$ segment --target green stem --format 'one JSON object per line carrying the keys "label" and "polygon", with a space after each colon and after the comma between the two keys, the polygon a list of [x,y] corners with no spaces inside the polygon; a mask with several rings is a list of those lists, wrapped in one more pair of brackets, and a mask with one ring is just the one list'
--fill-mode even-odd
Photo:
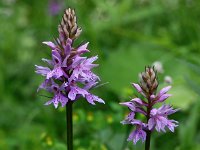
{"label": "green stem", "polygon": [[67,150],[73,150],[73,128],[72,113],[72,109],[73,111],[72,106],[73,102],[69,101],[66,106],[66,114],[67,128]]}
{"label": "green stem", "polygon": [[147,133],[146,138],[145,146],[145,150],[150,150],[150,144],[151,136],[151,132],[152,131],[148,130],[145,132]]}

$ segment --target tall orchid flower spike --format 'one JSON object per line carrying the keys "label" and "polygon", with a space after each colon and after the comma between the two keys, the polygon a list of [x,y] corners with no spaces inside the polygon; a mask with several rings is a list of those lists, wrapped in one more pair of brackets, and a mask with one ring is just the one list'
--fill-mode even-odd
{"label": "tall orchid flower spike", "polygon": [[[77,26],[75,13],[74,10],[69,8],[65,12],[61,22],[58,27],[59,34],[59,38],[56,39],[55,43],[50,41],[48,42],[42,42],[46,45],[51,49],[52,59],[48,60],[43,58],[42,60],[47,63],[47,67],[39,66],[36,65],[36,73],[40,74],[45,77],[45,84],[48,80],[52,80],[45,86],[40,87],[40,89],[44,89],[46,90],[52,88],[56,82],[58,87],[63,87],[58,89],[59,91],[56,92],[52,90],[47,90],[55,95],[59,93],[66,97],[65,103],[66,105],[71,101],[76,101],[80,96],[85,97],[87,101],[91,101],[91,94],[89,90],[98,83],[100,79],[97,75],[92,72],[92,68],[99,66],[92,63],[99,58],[96,56],[88,58],[81,55],[90,51],[87,49],[88,43],[81,45],[78,47],[73,47],[74,42],[79,36],[82,30]],[[99,103],[104,103],[104,101],[96,96],[93,96],[94,101],[101,102]],[[61,103],[61,106],[64,107],[63,103],[58,98],[56,105],[53,103],[57,109],[59,103]],[[90,88],[88,89],[82,88],[87,85],[90,84]],[[44,105],[52,104],[50,102]],[[80,87],[79,84],[84,85]],[[96,104],[91,102],[90,102],[90,104]]]}
{"label": "tall orchid flower spike", "polygon": [[67,144],[69,150],[73,150],[72,141],[72,106],[73,102],[77,101],[80,97],[84,97],[89,104],[95,105],[95,102],[104,103],[102,99],[97,96],[93,95],[89,90],[97,85],[100,79],[94,72],[93,74],[92,68],[96,67],[99,65],[92,63],[99,58],[96,56],[89,58],[81,56],[89,51],[87,47],[88,47],[88,43],[83,44],[78,46],[79,47],[74,47],[74,43],[81,33],[82,29],[77,26],[75,11],[69,8],[65,10],[63,17],[60,24],[58,25],[58,29],[59,35],[57,39],[56,37],[55,42],[48,41],[42,43],[46,45],[51,49],[51,53],[52,57],[51,60],[45,59],[43,57],[42,61],[48,64],[45,67],[36,65],[36,73],[37,73],[45,77],[44,82],[39,86],[38,90],[44,89],[48,92],[52,93],[54,95],[52,99],[46,102],[45,105],[53,104],[55,108],[59,108],[60,103],[62,107],[66,106],[67,110],[67,131],[68,129],[67,138],[68,142]]}
{"label": "tall orchid flower spike", "polygon": [[[167,86],[162,89],[157,93],[158,83],[157,75],[153,67],[146,67],[144,72],[141,73],[141,77],[140,82],[139,84],[136,83],[132,83],[133,86],[139,94],[141,94],[142,99],[140,98],[134,98],[128,102],[124,102],[120,103],[121,105],[126,106],[129,108],[130,112],[125,119],[120,123],[125,124],[129,124],[134,126],[135,128],[131,133],[129,136],[128,141],[133,141],[134,145],[135,144],[141,139],[142,142],[146,141],[145,142],[145,150],[150,150],[150,143],[151,133],[155,130],[159,132],[166,132],[167,127],[171,132],[174,132],[174,128],[178,126],[178,122],[174,120],[169,120],[168,116],[178,111],[178,109],[173,109],[172,106],[164,104],[160,107],[158,108],[154,108],[156,103],[161,103],[165,102],[167,98],[168,98],[173,95],[166,93],[170,90],[171,86]],[[145,122],[140,121],[142,120],[137,120],[135,117],[137,113],[139,113],[145,116],[146,120]]]}

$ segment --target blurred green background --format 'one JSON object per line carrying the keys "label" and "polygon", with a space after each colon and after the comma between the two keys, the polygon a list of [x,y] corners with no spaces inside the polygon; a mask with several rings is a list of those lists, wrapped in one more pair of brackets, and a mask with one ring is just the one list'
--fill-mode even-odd
{"label": "blurred green background", "polygon": [[68,7],[75,8],[77,14],[79,26],[83,29],[82,35],[75,44],[76,45],[83,41],[90,41],[89,48],[92,52],[87,56],[99,55],[98,63],[101,65],[95,70],[101,78],[103,83],[110,82],[92,91],[105,100],[106,105],[98,104],[95,106],[91,106],[83,99],[78,100],[74,105],[73,119],[74,121],[74,144],[75,150],[137,150],[144,149],[144,145],[140,142],[135,146],[131,143],[125,142],[132,127],[128,126],[123,126],[120,122],[128,112],[128,109],[118,104],[121,101],[126,101],[133,97],[135,92],[130,83],[138,81],[138,73],[143,71],[145,65],[152,65],[156,60],[163,64],[163,72],[159,74],[160,89],[166,85],[166,76],[170,76],[173,87],[169,93],[173,94],[173,97],[169,98],[168,102],[177,108],[182,108],[179,112],[170,117],[177,120],[181,123],[174,133],[168,132],[165,134],[155,132],[152,136],[152,150],[200,150],[200,78],[200,0],[64,0],[0,0],[0,99],[1,103],[0,110],[0,150],[66,150],[66,133],[65,108],[54,109],[53,105],[49,107],[42,105],[49,99],[36,92],[38,86],[44,78],[34,73],[34,64],[42,64],[41,58],[50,58],[50,49],[42,45],[42,41],[49,41],[58,35],[57,30],[57,26],[62,16],[63,10]]}

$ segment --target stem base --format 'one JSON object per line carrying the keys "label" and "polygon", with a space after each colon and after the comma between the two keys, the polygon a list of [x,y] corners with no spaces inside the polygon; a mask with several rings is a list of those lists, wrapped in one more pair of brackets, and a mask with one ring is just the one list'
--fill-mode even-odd
{"label": "stem base", "polygon": [[66,106],[66,114],[67,128],[67,149],[69,150],[73,150],[73,128],[72,113],[72,109],[73,111],[72,106],[73,102],[69,101]]}

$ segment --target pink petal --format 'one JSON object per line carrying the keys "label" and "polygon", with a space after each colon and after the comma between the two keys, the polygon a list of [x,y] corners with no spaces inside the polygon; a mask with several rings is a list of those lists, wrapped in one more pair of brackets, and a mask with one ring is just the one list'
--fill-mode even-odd
{"label": "pink petal", "polygon": [[171,86],[166,86],[168,87],[164,87],[163,90],[162,88],[158,94],[158,98],[159,97],[166,93],[170,90]]}
{"label": "pink petal", "polygon": [[132,86],[140,93],[144,95],[143,92],[143,91],[139,84],[133,83],[132,82]]}
{"label": "pink petal", "polygon": [[52,42],[48,41],[50,42],[43,42],[41,43],[45,44],[51,48],[54,49],[56,48],[56,45]]}

